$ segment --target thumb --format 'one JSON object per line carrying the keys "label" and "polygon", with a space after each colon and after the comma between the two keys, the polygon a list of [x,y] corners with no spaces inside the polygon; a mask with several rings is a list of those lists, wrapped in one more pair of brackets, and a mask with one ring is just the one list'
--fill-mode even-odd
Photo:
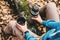
{"label": "thumb", "polygon": [[26,20],[25,25],[27,28],[27,22]]}
{"label": "thumb", "polygon": [[21,28],[21,24],[20,26],[17,22],[16,25],[16,27],[19,28]]}

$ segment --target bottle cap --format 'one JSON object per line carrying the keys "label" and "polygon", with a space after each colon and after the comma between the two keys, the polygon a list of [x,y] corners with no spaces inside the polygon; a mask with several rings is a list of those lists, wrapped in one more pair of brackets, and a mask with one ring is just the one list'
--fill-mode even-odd
{"label": "bottle cap", "polygon": [[33,6],[31,12],[31,13],[33,16],[37,16],[39,12],[37,11],[39,11],[39,7],[37,6]]}

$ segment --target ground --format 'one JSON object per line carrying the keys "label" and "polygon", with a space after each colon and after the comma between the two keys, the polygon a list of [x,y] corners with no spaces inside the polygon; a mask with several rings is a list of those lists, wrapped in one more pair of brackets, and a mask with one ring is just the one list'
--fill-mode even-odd
{"label": "ground", "polygon": [[[14,15],[14,10],[9,5],[8,2],[5,1],[4,0],[0,0],[0,40],[7,40],[7,39],[4,39],[4,36],[6,37],[5,35],[3,35],[2,29],[3,29],[2,26],[5,27],[10,20],[16,20],[16,18],[18,15],[17,16]],[[41,7],[52,1],[56,3],[58,10],[60,10],[60,0],[33,0],[31,1],[31,0],[27,0],[30,3],[30,8],[32,4],[32,6],[36,3],[37,3],[37,5],[41,6]],[[14,37],[11,36],[8,38],[8,40],[11,40],[12,37],[12,40],[16,40],[17,39],[18,40],[18,38]],[[44,27],[43,30],[46,32],[45,30],[47,30]],[[60,12],[60,11],[59,11]],[[40,29],[41,30],[41,29]]]}

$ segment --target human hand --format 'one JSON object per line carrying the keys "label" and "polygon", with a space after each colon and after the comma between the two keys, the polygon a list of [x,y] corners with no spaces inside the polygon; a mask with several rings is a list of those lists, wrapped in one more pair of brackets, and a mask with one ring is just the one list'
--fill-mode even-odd
{"label": "human hand", "polygon": [[42,24],[42,20],[40,15],[36,16],[38,17],[32,17],[32,20],[34,20],[40,23],[41,24]]}
{"label": "human hand", "polygon": [[16,26],[18,29],[24,33],[24,32],[28,31],[27,26],[27,22],[25,22],[25,25],[21,25],[17,23]]}

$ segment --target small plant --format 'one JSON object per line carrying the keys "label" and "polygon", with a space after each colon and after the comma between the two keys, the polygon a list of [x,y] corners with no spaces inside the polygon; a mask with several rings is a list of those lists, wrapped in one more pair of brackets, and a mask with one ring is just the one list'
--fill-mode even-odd
{"label": "small plant", "polygon": [[21,0],[18,5],[19,9],[20,12],[24,11],[24,17],[26,18],[27,22],[30,17],[30,10],[28,2],[25,0]]}

